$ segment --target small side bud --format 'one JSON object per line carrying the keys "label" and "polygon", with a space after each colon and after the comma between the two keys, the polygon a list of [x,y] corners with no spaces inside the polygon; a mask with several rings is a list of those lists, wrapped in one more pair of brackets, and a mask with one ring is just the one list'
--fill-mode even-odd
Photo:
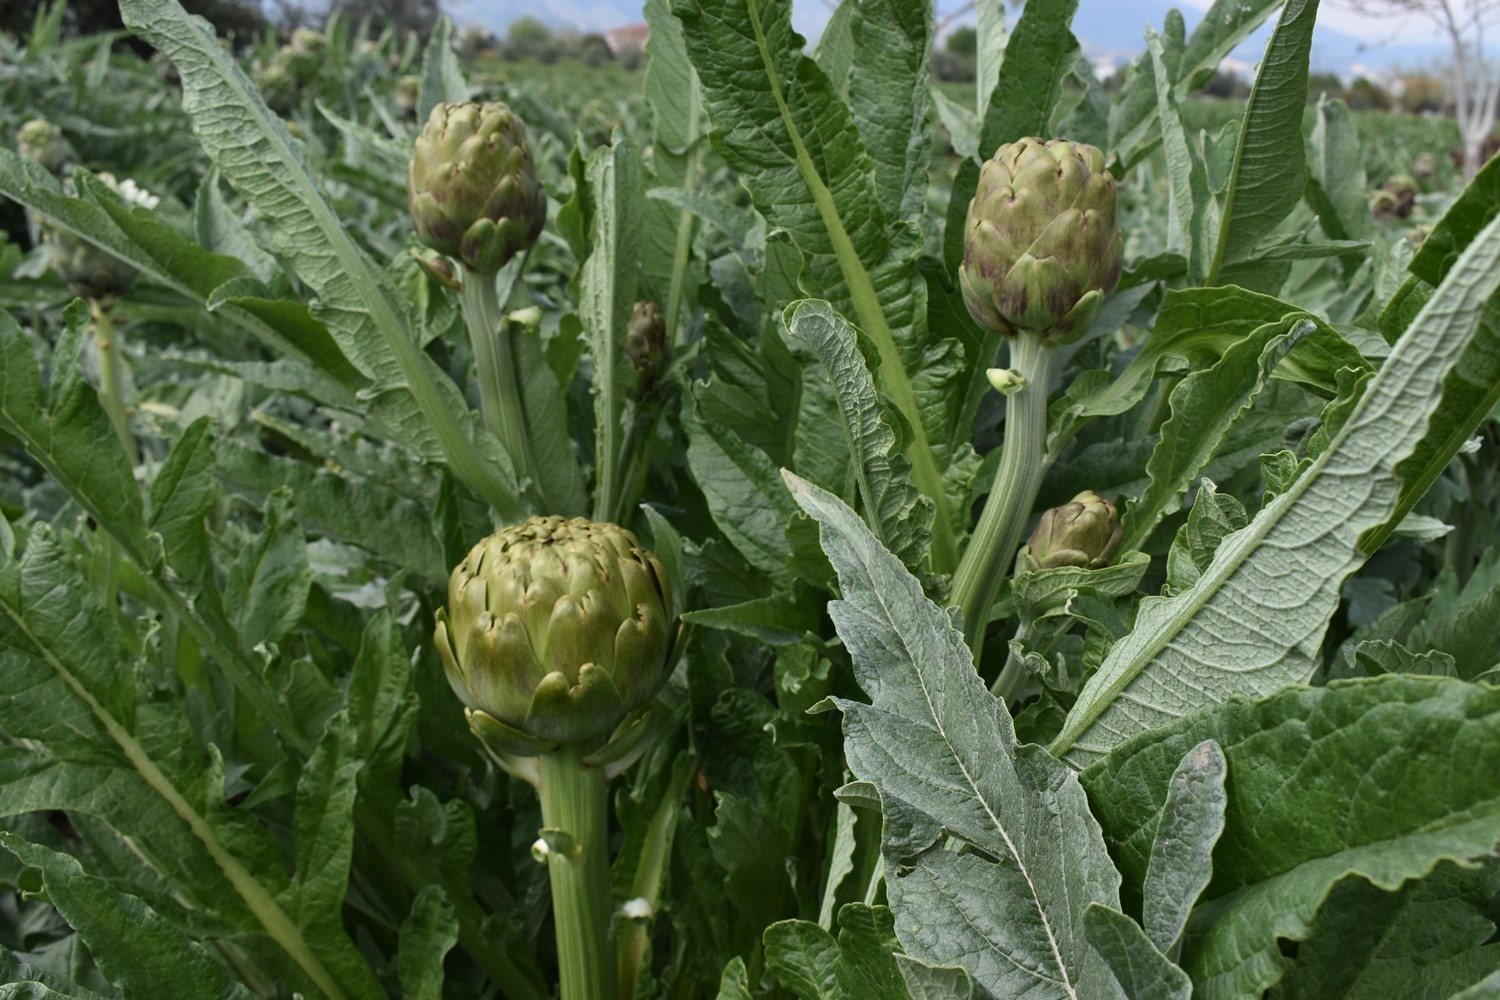
{"label": "small side bud", "polygon": [[23,158],[37,163],[55,175],[60,174],[70,158],[70,147],[59,126],[45,119],[31,119],[22,125],[17,134],[17,152]]}
{"label": "small side bud", "polygon": [[664,319],[659,306],[652,301],[644,300],[636,303],[626,336],[624,350],[640,379],[642,394],[647,393],[653,388],[666,360],[666,335]]}
{"label": "small side bud", "polygon": [[1122,528],[1115,506],[1092,491],[1084,491],[1062,506],[1050,509],[1043,514],[1035,530],[1017,558],[1017,571],[1029,571],[1066,567],[1097,569],[1108,565],[1122,540]]}

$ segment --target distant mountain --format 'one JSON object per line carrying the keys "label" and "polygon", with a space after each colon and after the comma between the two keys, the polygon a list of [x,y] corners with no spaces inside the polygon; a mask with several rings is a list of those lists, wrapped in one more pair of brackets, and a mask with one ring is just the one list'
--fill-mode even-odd
{"label": "distant mountain", "polygon": [[[642,20],[641,0],[542,0],[449,0],[446,6],[458,24],[477,22],[502,35],[510,21],[522,16],[533,16],[558,28],[597,31]],[[1148,24],[1160,31],[1171,3],[1166,0],[1081,0],[1074,27],[1089,57],[1109,57],[1121,65],[1144,49],[1144,30]],[[1314,35],[1311,70],[1348,76],[1362,73],[1379,74],[1397,68],[1429,68],[1448,57],[1444,44],[1373,44],[1321,22]],[[805,36],[815,39],[826,22],[829,10],[820,0],[794,0],[794,24]],[[1272,27],[1268,23],[1236,50],[1230,58],[1251,66],[1261,58]],[[1178,3],[1190,32],[1202,17],[1204,11]]]}

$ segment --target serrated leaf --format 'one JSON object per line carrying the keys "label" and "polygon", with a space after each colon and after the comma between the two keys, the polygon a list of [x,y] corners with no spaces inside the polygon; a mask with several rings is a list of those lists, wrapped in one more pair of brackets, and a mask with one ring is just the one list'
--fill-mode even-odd
{"label": "serrated leaf", "polygon": [[[280,853],[249,817],[222,809],[223,766],[211,752],[205,768],[202,753],[183,754],[192,737],[180,707],[167,701],[137,705],[136,677],[113,618],[97,605],[90,589],[69,573],[71,566],[48,531],[34,531],[21,558],[0,563],[0,645],[6,648],[6,672],[14,684],[0,700],[0,717],[7,733],[39,747],[23,756],[0,757],[0,777],[6,810],[71,809],[97,814],[135,838],[135,848],[172,885],[172,891],[237,930],[264,933],[278,945],[286,959],[285,973],[335,995],[364,960],[357,957],[338,979],[273,895],[277,885],[264,879],[264,864]],[[361,987],[374,981],[350,982],[350,996],[376,996]],[[323,934],[343,934],[341,924],[323,929]]]}
{"label": "serrated leaf", "polygon": [[1207,283],[1214,284],[1223,266],[1252,258],[1255,247],[1281,223],[1301,199],[1306,177],[1306,159],[1302,128],[1313,30],[1318,6],[1317,0],[1287,0],[1267,47],[1248,101],[1243,126],[1239,129],[1238,142]]}
{"label": "serrated leaf", "polygon": [[1242,417],[1250,410],[1270,374],[1298,340],[1312,332],[1313,323],[1290,316],[1278,323],[1265,325],[1227,350],[1213,367],[1192,373],[1178,383],[1169,396],[1171,414],[1161,427],[1159,439],[1146,466],[1151,483],[1146,492],[1128,506],[1123,517],[1124,533],[1119,547],[1126,552],[1143,547],[1160,521],[1180,508],[1182,494],[1207,468]]}
{"label": "serrated leaf", "polygon": [[1090,905],[1085,914],[1085,929],[1089,942],[1100,954],[1108,965],[1113,978],[1127,1000],[1191,1000],[1192,984],[1186,973],[1163,954],[1134,920],[1119,911],[1096,903]]}
{"label": "serrated leaf", "polygon": [[1193,977],[1195,998],[1257,998],[1281,976],[1283,961],[1276,939],[1300,940],[1310,934],[1315,914],[1337,882],[1354,873],[1389,891],[1429,872],[1441,860],[1466,861],[1500,849],[1500,690],[1451,680],[1394,675],[1371,680],[1336,681],[1323,688],[1289,688],[1260,702],[1237,699],[1131,740],[1089,769],[1082,777],[1128,885],[1138,885],[1178,761],[1206,738],[1219,743],[1227,761],[1225,828],[1214,850],[1214,876],[1189,924],[1182,963]]}
{"label": "serrated leaf", "polygon": [[402,996],[408,1000],[441,1000],[444,977],[443,959],[457,941],[458,925],[453,905],[439,885],[427,885],[418,894],[412,905],[412,911],[400,931],[398,951],[398,973]]}
{"label": "serrated leaf", "polygon": [[140,898],[118,890],[106,880],[86,874],[76,859],[8,833],[0,833],[0,844],[27,864],[42,870],[48,898],[83,939],[100,968],[121,988],[126,998],[171,995],[202,997],[206,1000],[249,1000],[252,994],[228,975],[200,944],[188,938]]}
{"label": "serrated leaf", "polygon": [[1211,740],[1205,740],[1186,754],[1170,778],[1166,798],[1151,846],[1142,886],[1142,924],[1147,938],[1161,954],[1173,954],[1201,893],[1209,884],[1213,870],[1211,854],[1224,828],[1227,799],[1224,788],[1227,764],[1222,750]]}
{"label": "serrated leaf", "polygon": [[201,143],[224,177],[265,221],[272,251],[291,263],[317,297],[314,316],[324,321],[343,353],[380,390],[373,403],[384,422],[425,454],[447,460],[455,475],[486,499],[508,520],[522,520],[514,478],[499,446],[480,431],[477,415],[470,411],[458,389],[413,342],[404,305],[392,299],[379,272],[323,198],[300,148],[280,119],[266,107],[254,85],[220,47],[208,23],[190,18],[175,0],[124,0],[120,11],[128,27],[172,59],[183,79],[183,106]]}
{"label": "serrated leaf", "polygon": [[1500,970],[1500,945],[1492,941],[1496,923],[1484,912],[1495,892],[1495,863],[1491,862],[1472,871],[1446,865],[1425,879],[1407,883],[1394,892],[1385,892],[1361,879],[1351,878],[1338,884],[1320,909],[1312,935],[1298,945],[1296,960],[1279,986],[1281,1000],[1313,1000],[1335,996],[1348,1000],[1383,1000],[1388,997],[1446,996]]}
{"label": "serrated leaf", "polygon": [[874,381],[856,344],[856,331],[825,302],[805,301],[788,306],[783,318],[790,333],[813,348],[824,365],[839,405],[852,456],[860,496],[872,533],[910,569],[916,570],[924,559],[933,509],[910,481],[910,464],[897,448],[898,440],[883,416]]}
{"label": "serrated leaf", "polygon": [[453,24],[448,18],[439,16],[434,25],[424,51],[417,110],[417,123],[426,123],[435,105],[446,102],[459,102],[469,99],[469,90],[453,46]]}
{"label": "serrated leaf", "polygon": [[240,553],[228,570],[223,599],[243,649],[252,650],[264,643],[276,642],[301,620],[312,579],[304,533],[293,517],[289,492],[283,489],[272,495],[267,504],[265,528]]}
{"label": "serrated leaf", "polygon": [[[923,595],[919,584],[840,500],[788,473],[786,478],[800,506],[819,522],[824,550],[838,572],[842,598],[828,607],[871,704],[836,699],[845,716],[845,748],[852,773],[880,789],[886,820],[887,891],[897,918],[896,933],[907,953],[927,963],[964,965],[981,988],[997,996],[1080,997],[1108,976],[1082,937],[1083,909],[1092,901],[1117,907],[1117,879],[1081,791],[1061,764],[1036,746],[1017,746],[1009,716],[973,670],[971,655],[952,619]],[[893,809],[910,816],[896,827],[934,824],[979,850],[959,855],[926,834],[914,838],[893,829]]]}
{"label": "serrated leaf", "polygon": [[[687,49],[697,68],[714,126],[713,143],[739,174],[768,224],[785,229],[807,261],[802,283],[805,293],[826,298],[870,339],[879,358],[878,384],[912,430],[907,452],[919,490],[934,502],[933,560],[940,573],[956,564],[955,530],[934,445],[949,435],[951,393],[921,397],[916,383],[926,346],[926,287],[917,265],[922,236],[914,220],[896,216],[895,209],[921,203],[919,197],[885,205],[876,184],[876,167],[850,108],[844,104],[817,63],[802,54],[802,40],[792,31],[789,5],[752,0],[708,4],[698,0],[678,0],[673,9],[682,22]],[[915,6],[892,21],[896,8],[875,6],[862,44],[868,53],[881,35],[882,58],[915,77],[882,80],[879,92],[905,94],[898,109],[865,116],[893,134],[906,127],[915,136],[925,120],[925,64],[910,55],[914,39],[927,29],[913,27],[920,14]],[[902,140],[900,153],[883,149],[881,175],[893,175],[899,158],[903,183],[918,184],[927,143]],[[908,28],[885,31],[879,25],[908,24]]]}
{"label": "serrated leaf", "polygon": [[295,501],[294,516],[310,530],[360,548],[431,581],[445,581],[450,570],[421,505],[392,491],[386,484],[339,469],[315,466],[289,458],[278,457],[225,436],[214,441],[219,472],[231,486],[263,503],[282,486],[289,488]]}
{"label": "serrated leaf", "polygon": [[[1285,494],[1275,499],[1244,529],[1223,540],[1212,563],[1192,588],[1169,598],[1144,599],[1133,632],[1112,647],[1104,663],[1085,686],[1052,750],[1080,767],[1094,761],[1121,740],[1236,694],[1262,695],[1309,677],[1342,582],[1366,557],[1359,547],[1363,533],[1389,519],[1398,501],[1398,467],[1422,438],[1427,419],[1440,403],[1439,387],[1476,337],[1494,347],[1494,332],[1480,328],[1480,317],[1500,283],[1500,224],[1492,224],[1471,246],[1372,381],[1334,441]],[[1225,643],[1225,636],[1245,637],[1242,642]]]}

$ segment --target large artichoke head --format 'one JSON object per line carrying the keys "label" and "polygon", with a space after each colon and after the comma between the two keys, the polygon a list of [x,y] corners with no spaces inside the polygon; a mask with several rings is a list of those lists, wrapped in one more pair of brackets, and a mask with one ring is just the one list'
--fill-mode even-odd
{"label": "large artichoke head", "polygon": [[470,724],[488,744],[519,754],[535,753],[557,744],[591,742],[610,732],[630,712],[647,704],[665,679],[677,630],[672,618],[670,583],[661,563],[629,531],[612,524],[539,516],[495,533],[475,546],[450,577],[448,607],[438,614],[435,641],[451,686],[470,711]]}
{"label": "large artichoke head", "polygon": [[522,121],[502,102],[437,104],[415,144],[408,177],[408,207],[419,238],[431,248],[460,260],[470,269],[482,273],[495,273],[516,254],[532,246],[546,222],[546,195],[536,173]]}
{"label": "large artichoke head", "polygon": [[1118,282],[1122,266],[1123,234],[1115,225],[1115,180],[1104,167],[1104,155],[1094,147],[1061,139],[1028,138],[1002,146],[983,166],[967,216],[960,279],[968,310],[982,327],[1013,337],[1020,330],[1038,331],[1051,343],[1066,343],[1087,333],[1104,299]]}
{"label": "large artichoke head", "polygon": [[1122,540],[1122,528],[1115,506],[1092,491],[1083,491],[1068,503],[1045,512],[1027,543],[1018,555],[1017,571],[1031,571],[1064,567],[1097,569],[1108,565]]}

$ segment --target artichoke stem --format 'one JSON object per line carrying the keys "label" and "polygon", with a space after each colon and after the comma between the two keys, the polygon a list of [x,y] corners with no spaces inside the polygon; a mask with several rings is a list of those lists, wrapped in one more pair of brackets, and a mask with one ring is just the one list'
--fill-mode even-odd
{"label": "artichoke stem", "polygon": [[1039,489],[1045,466],[1047,397],[1054,356],[1042,332],[1022,330],[1010,341],[1010,365],[1025,381],[1025,387],[1009,397],[1001,460],[978,524],[962,555],[952,585],[949,601],[962,609],[966,639],[978,668],[989,612],[1013,566],[1015,556]]}
{"label": "artichoke stem", "polygon": [[567,849],[547,851],[560,977],[560,1000],[615,1000],[616,956],[610,937],[612,913],[608,858],[607,783],[604,768],[584,764],[584,748],[578,744],[564,744],[556,751],[540,755],[540,796],[544,829],[566,835],[557,839],[568,842]]}
{"label": "artichoke stem", "polygon": [[90,298],[89,303],[100,367],[99,399],[132,465],[139,464],[140,458],[139,451],[130,428],[124,400],[124,364],[122,356],[122,346],[110,313],[110,303],[99,298]]}
{"label": "artichoke stem", "polygon": [[511,324],[505,320],[495,287],[495,274],[469,271],[462,282],[462,306],[477,371],[482,413],[487,428],[503,445],[510,457],[518,483],[524,492],[535,500],[541,500],[539,483],[535,476],[536,464],[515,364]]}

